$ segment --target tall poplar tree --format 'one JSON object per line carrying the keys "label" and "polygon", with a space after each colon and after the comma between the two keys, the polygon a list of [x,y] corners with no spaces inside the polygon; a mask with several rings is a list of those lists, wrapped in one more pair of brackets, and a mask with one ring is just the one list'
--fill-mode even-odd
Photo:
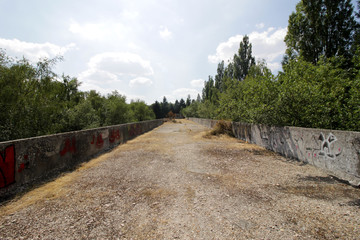
{"label": "tall poplar tree", "polygon": [[248,73],[251,67],[251,66],[255,65],[255,59],[252,55],[252,45],[249,41],[249,38],[246,34],[243,38],[242,42],[240,42],[240,47],[238,51],[238,54],[235,54],[233,60],[233,77],[239,80],[244,80]]}
{"label": "tall poplar tree", "polygon": [[335,56],[342,56],[349,60],[352,58],[350,50],[354,40],[354,36],[357,26],[353,12],[354,8],[350,0],[301,0],[296,7],[296,11],[289,16],[288,32],[285,38],[285,42],[287,46],[286,54],[284,60],[285,65],[288,60],[299,56],[303,57],[306,61],[316,64],[322,55],[328,58]]}

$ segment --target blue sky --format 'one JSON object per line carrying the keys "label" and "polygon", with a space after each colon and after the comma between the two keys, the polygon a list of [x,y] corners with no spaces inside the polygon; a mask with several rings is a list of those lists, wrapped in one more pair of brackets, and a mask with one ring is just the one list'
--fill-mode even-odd
{"label": "blue sky", "polygon": [[284,39],[289,15],[294,11],[298,0],[206,0],[134,0],[130,1],[112,0],[50,0],[0,0],[0,48],[4,48],[9,56],[24,57],[35,62],[41,57],[51,58],[60,54],[65,60],[57,65],[56,72],[78,78],[82,83],[80,89],[85,91],[93,89],[105,94],[115,90],[131,99],[140,99],[151,105],[155,100],[161,101],[164,95],[171,101],[182,98],[186,98],[189,93],[193,99],[202,89],[204,80],[216,73],[217,63],[232,57],[239,47],[240,42],[245,34],[249,35],[256,60],[265,59],[274,72],[280,71],[280,64],[285,48]]}

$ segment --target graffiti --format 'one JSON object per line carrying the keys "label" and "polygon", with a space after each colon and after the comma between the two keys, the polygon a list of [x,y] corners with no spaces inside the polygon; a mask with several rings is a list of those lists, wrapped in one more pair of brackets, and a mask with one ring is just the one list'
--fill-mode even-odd
{"label": "graffiti", "polygon": [[327,138],[323,133],[320,133],[320,134],[317,140],[321,143],[319,148],[309,148],[311,147],[306,148],[307,153],[307,157],[311,159],[314,158],[323,158],[333,160],[337,159],[335,158],[340,155],[342,151],[341,147],[335,148],[334,144],[337,140],[336,136],[330,132]]}
{"label": "graffiti", "polygon": [[18,172],[20,173],[25,169],[29,169],[29,166],[30,164],[28,160],[28,155],[24,155],[24,158],[25,162],[20,164],[19,169],[18,167]]}
{"label": "graffiti", "polygon": [[[91,143],[91,144],[95,144],[97,146],[95,147],[102,148],[104,143],[101,132],[100,135],[99,133],[95,139],[95,135],[93,135],[93,139]],[[96,142],[95,140],[96,138]]]}
{"label": "graffiti", "polygon": [[115,141],[120,139],[120,132],[118,128],[117,130],[113,130],[110,132],[109,141],[110,143],[114,143]]}
{"label": "graffiti", "polygon": [[337,138],[331,133],[329,134],[328,138],[325,138],[324,134],[322,132],[319,137],[319,141],[320,139],[322,141],[321,148],[319,152],[320,157],[321,156],[325,156],[329,158],[334,159],[336,158],[336,156],[340,155],[341,151],[341,148],[338,149],[338,153],[336,153],[336,154],[332,152],[332,148],[331,147],[336,140],[337,142]]}
{"label": "graffiti", "polygon": [[140,135],[142,131],[141,125],[139,124],[135,124],[131,125],[128,127],[129,135],[130,136],[132,137]]}
{"label": "graffiti", "polygon": [[65,142],[63,150],[60,151],[60,155],[63,156],[67,153],[69,152],[70,153],[75,153],[76,151],[76,140],[74,136],[71,142],[70,139],[66,139]]}
{"label": "graffiti", "polygon": [[0,188],[6,187],[7,186],[15,182],[15,147],[14,145],[10,145],[3,150],[5,151],[0,152]]}

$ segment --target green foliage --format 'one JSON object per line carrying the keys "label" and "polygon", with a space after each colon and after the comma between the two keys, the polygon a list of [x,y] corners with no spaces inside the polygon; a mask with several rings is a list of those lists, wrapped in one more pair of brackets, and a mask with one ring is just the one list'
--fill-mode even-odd
{"label": "green foliage", "polygon": [[253,123],[260,123],[275,124],[277,119],[274,119],[274,105],[278,91],[278,82],[275,81],[273,76],[269,69],[268,70],[263,62],[261,64],[253,66],[250,70],[249,74],[244,81],[240,82],[235,79],[226,79],[226,87],[227,91],[221,94],[218,112],[218,118],[225,119],[231,119],[235,121],[239,121]]}
{"label": "green foliage", "polygon": [[347,126],[350,120],[349,115],[349,104],[350,91],[353,87],[351,83],[355,82],[350,78],[349,72],[335,66],[339,64],[339,59],[333,58],[328,60],[320,59],[318,65],[314,65],[300,58],[297,61],[293,60],[289,62],[285,69],[285,73],[280,76],[279,80],[281,83],[278,103],[279,105],[278,112],[281,117],[280,122],[283,125],[288,125],[308,127],[338,129],[349,129]]}
{"label": "green foliage", "polygon": [[348,56],[344,55],[332,56],[323,55],[316,58],[316,64],[300,55],[287,59],[287,63],[283,65],[284,71],[275,76],[271,72],[264,61],[251,66],[244,79],[240,82],[234,73],[235,62],[230,62],[223,72],[222,63],[218,64],[218,73],[215,77],[216,81],[210,76],[203,89],[203,98],[201,102],[196,101],[181,111],[186,117],[194,117],[224,119],[243,122],[273,125],[283,125],[306,127],[360,131],[360,46],[353,54],[350,66]]}
{"label": "green foliage", "polygon": [[108,94],[106,103],[105,104],[105,110],[106,108],[105,117],[105,125],[113,125],[125,123],[130,122],[133,120],[132,112],[131,112],[129,107],[126,103],[126,97],[121,95],[117,91],[113,91],[112,94]]}
{"label": "green foliage", "polygon": [[100,94],[93,90],[89,92],[82,92],[77,89],[80,85],[77,79],[65,75],[58,77],[52,70],[53,66],[62,58],[48,59],[43,59],[33,66],[27,59],[15,60],[7,56],[5,52],[0,49],[0,122],[0,141],[16,139],[69,131],[100,127],[100,126],[124,123],[131,121],[140,121],[153,119],[155,116],[151,109],[143,102],[137,101],[127,105],[125,96],[120,95],[115,91],[106,97],[101,96]]}
{"label": "green foliage", "polygon": [[154,119],[155,117],[154,111],[148,106],[146,105],[144,101],[136,100],[138,101],[132,101],[130,104],[130,108],[133,114],[132,118],[133,117],[132,121],[144,121]]}
{"label": "green foliage", "polygon": [[354,33],[358,27],[354,18],[353,7],[350,0],[326,1],[328,0],[301,0],[296,7],[296,11],[289,16],[288,32],[285,38],[287,47],[286,54],[284,61],[285,65],[289,60],[300,56],[307,62],[317,63],[322,55],[328,58],[335,56],[344,56],[348,60],[347,65],[351,59],[352,56],[349,50],[354,42]]}
{"label": "green foliage", "polygon": [[87,100],[83,100],[73,108],[69,109],[67,113],[68,122],[67,120],[68,125],[66,130],[68,131],[72,131],[86,129],[95,128],[100,126],[100,117],[92,106],[91,101]]}
{"label": "green foliage", "polygon": [[243,38],[242,42],[240,42],[240,47],[238,51],[238,54],[235,54],[233,60],[233,77],[238,80],[244,80],[252,66],[255,65],[255,59],[252,55],[252,44],[249,42],[249,38],[246,34]]}

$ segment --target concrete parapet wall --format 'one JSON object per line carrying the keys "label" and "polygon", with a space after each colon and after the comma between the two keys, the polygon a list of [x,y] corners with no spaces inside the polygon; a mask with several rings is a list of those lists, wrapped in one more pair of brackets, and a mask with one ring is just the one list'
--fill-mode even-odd
{"label": "concrete parapet wall", "polygon": [[62,171],[70,169],[81,163],[90,159],[96,155],[112,148],[161,125],[164,120],[154,120],[143,122],[124,124],[94,129],[71,132],[5,142],[0,142],[0,199],[20,191],[27,185],[34,183],[38,180],[53,176]]}
{"label": "concrete parapet wall", "polygon": [[[348,181],[351,185],[360,186],[360,132],[343,131],[323,129],[317,129],[293,127],[278,127],[262,125],[233,122],[232,125],[234,134],[237,138],[253,143],[280,154],[286,157],[296,159],[303,162],[308,163],[328,171],[333,175],[339,178]],[[215,120],[192,118],[188,119],[210,128],[216,124]]]}

